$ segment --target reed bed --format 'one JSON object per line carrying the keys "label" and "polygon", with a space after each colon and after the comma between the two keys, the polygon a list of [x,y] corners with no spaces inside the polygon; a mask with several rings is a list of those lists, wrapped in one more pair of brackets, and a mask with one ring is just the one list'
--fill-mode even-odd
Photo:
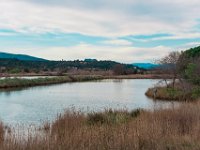
{"label": "reed bed", "polygon": [[200,103],[192,104],[187,104],[182,105],[178,108],[170,108],[172,109],[149,111],[137,110],[130,112],[123,110],[115,111],[111,110],[107,110],[103,112],[85,114],[81,112],[70,110],[61,115],[52,123],[46,123],[40,131],[44,134],[31,134],[24,140],[19,140],[19,137],[12,134],[1,141],[0,148],[2,150],[200,150]]}

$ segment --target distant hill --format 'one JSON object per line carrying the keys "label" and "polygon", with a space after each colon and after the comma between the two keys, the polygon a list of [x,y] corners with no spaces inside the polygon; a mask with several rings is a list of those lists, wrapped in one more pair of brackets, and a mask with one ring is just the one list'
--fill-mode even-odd
{"label": "distant hill", "polygon": [[2,52],[0,52],[0,59],[16,59],[24,61],[47,61],[47,60],[40,58],[27,55],[19,54],[14,54]]}
{"label": "distant hill", "polygon": [[134,63],[131,65],[144,69],[153,69],[159,66],[160,65],[149,63]]}

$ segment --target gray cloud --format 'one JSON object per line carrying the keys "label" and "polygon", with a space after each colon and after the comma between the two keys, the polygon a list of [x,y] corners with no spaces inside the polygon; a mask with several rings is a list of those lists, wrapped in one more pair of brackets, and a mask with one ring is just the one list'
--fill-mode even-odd
{"label": "gray cloud", "polygon": [[[99,59],[113,59],[119,61],[125,60],[129,62],[133,61],[148,60],[154,57],[159,57],[168,52],[171,48],[160,46],[152,48],[142,48],[132,47],[132,43],[122,40],[115,40],[119,37],[130,35],[144,35],[162,33],[172,34],[173,36],[162,38],[167,40],[171,39],[192,38],[200,38],[199,25],[197,28],[198,20],[200,16],[199,10],[200,6],[200,0],[175,0],[171,1],[167,0],[91,0],[0,0],[0,29],[8,29],[27,34],[40,34],[45,32],[68,33],[76,33],[95,36],[111,37],[112,40],[104,42],[105,45],[98,46],[92,45],[86,45],[82,44],[77,46],[69,47],[53,47],[51,48],[47,47],[42,50],[38,47],[30,48],[25,47],[24,50],[21,48],[12,49],[11,52],[15,50],[18,54],[21,51],[28,54],[37,54],[40,56],[51,59],[51,56],[59,58],[63,57],[71,59],[90,57],[95,57]],[[62,54],[59,57],[58,52]]]}
{"label": "gray cloud", "polygon": [[198,10],[200,6],[200,2],[196,0],[176,0],[172,1],[166,0],[151,0],[147,1],[141,0],[73,0],[1,0],[0,5],[0,13],[3,14],[0,18],[0,28],[6,27],[21,30],[27,29],[27,30],[35,32],[55,30],[59,30],[62,32],[75,32],[85,34],[96,35],[104,34],[105,36],[110,35],[118,36],[132,34],[150,34],[154,33],[167,32],[175,34],[178,33],[183,33],[194,31],[193,27],[197,24],[197,20],[200,16]]}

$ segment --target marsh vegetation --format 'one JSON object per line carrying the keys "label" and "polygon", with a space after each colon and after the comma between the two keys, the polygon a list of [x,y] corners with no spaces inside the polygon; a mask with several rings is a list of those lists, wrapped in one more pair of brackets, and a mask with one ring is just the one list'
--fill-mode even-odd
{"label": "marsh vegetation", "polygon": [[63,150],[68,149],[75,150],[92,150],[113,149],[120,150],[124,149],[131,150],[152,150],[150,149],[159,150],[195,150],[200,148],[200,104],[184,104],[178,108],[173,108],[162,110],[163,109],[151,111],[137,110],[130,112],[126,110],[106,110],[102,112],[86,114],[79,111],[71,110],[66,111],[65,113],[57,117],[55,121],[51,123],[47,123],[40,128],[39,132],[43,134],[39,134],[37,129],[34,133],[30,133],[25,138],[20,135],[12,134],[16,131],[13,131],[5,136],[6,129],[1,124],[0,129],[0,148],[3,150],[20,150],[24,149],[33,150],[53,150],[58,149]]}

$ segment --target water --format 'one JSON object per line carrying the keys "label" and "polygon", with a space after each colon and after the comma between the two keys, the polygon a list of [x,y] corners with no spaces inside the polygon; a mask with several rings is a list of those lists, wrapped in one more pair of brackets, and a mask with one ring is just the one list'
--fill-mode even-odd
{"label": "water", "polygon": [[0,91],[0,120],[7,124],[40,124],[47,120],[52,121],[56,118],[57,114],[62,113],[64,109],[74,107],[77,109],[81,109],[84,111],[98,111],[103,110],[106,108],[120,109],[125,108],[129,110],[132,110],[137,108],[152,109],[159,107],[171,107],[172,103],[170,102],[156,102],[150,99],[145,96],[145,91],[150,87],[151,87],[159,81],[157,80],[151,80],[147,79],[143,80],[130,79],[128,80],[124,79],[122,80],[107,80],[86,82],[68,83],[56,85],[34,87],[30,88],[20,89],[12,91]]}

